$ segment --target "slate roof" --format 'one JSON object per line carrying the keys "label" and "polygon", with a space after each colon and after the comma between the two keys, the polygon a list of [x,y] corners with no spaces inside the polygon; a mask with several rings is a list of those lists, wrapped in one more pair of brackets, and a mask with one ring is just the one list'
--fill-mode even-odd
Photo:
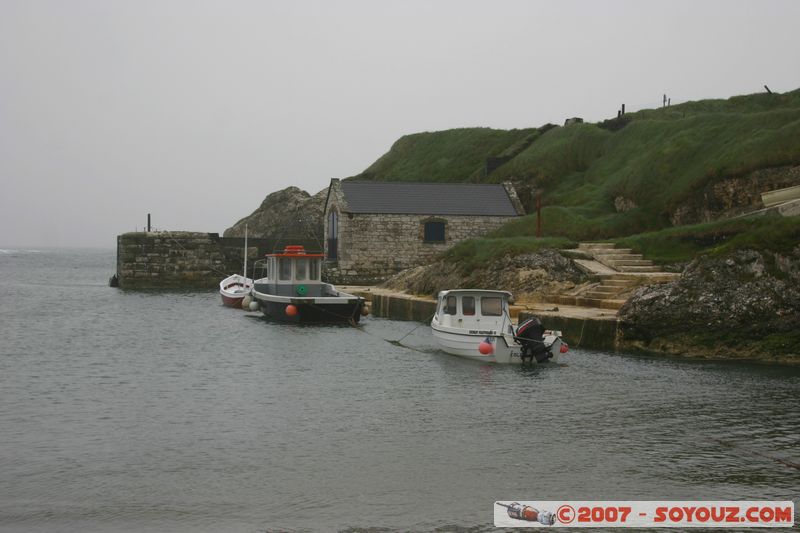
{"label": "slate roof", "polygon": [[341,187],[351,213],[390,214],[462,215],[485,216],[514,216],[518,215],[503,185],[499,184],[429,183],[375,182],[341,181]]}

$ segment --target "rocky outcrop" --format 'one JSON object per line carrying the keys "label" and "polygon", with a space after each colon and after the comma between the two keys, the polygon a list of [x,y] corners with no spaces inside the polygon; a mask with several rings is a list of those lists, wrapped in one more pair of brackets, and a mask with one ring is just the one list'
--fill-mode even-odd
{"label": "rocky outcrop", "polygon": [[617,212],[626,212],[639,206],[632,200],[628,198],[621,196],[617,196],[614,200],[614,207]]}
{"label": "rocky outcrop", "polygon": [[323,214],[324,206],[327,195],[327,188],[312,196],[308,193],[296,187],[292,186],[285,189],[269,194],[255,211],[250,215],[240,220],[224,232],[224,237],[243,237],[245,232],[245,224],[248,228],[248,234],[252,237],[274,239],[283,242],[312,240],[318,243],[321,250],[323,239]]}
{"label": "rocky outcrop", "polygon": [[640,349],[690,357],[750,359],[800,364],[800,244],[787,254],[750,250],[739,250],[724,257],[700,256],[691,262],[678,280],[666,284],[643,287],[635,292],[620,311],[620,349]]}
{"label": "rocky outcrop", "polygon": [[725,179],[708,184],[682,204],[674,208],[669,216],[673,226],[706,222],[738,215],[763,208],[761,194],[768,191],[800,184],[800,166],[785,166],[758,170],[743,177]]}
{"label": "rocky outcrop", "polygon": [[484,267],[464,273],[457,263],[444,260],[440,260],[432,264],[405,270],[386,281],[383,286],[416,294],[433,296],[442,290],[457,288],[479,288],[511,291],[517,299],[533,301],[542,300],[548,295],[556,294],[572,289],[577,285],[588,280],[587,275],[576,267],[571,260],[561,255],[558,250],[547,249],[532,253],[500,258],[491,262]]}

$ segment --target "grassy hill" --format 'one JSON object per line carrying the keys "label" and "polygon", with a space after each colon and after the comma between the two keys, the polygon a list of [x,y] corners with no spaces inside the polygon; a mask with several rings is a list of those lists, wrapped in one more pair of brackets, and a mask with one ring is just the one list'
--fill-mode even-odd
{"label": "grassy hill", "polygon": [[516,145],[526,145],[526,140],[538,136],[539,132],[536,128],[520,130],[498,130],[487,128],[463,128],[444,131],[418,133],[402,137],[394,143],[390,150],[355,179],[381,181],[444,182],[461,182],[469,180],[472,175],[480,172],[484,167],[487,158],[499,156]]}
{"label": "grassy hill", "polygon": [[[589,123],[505,131],[475,128],[409,135],[398,140],[389,151],[355,179],[390,181],[469,181],[490,182],[513,181],[522,189],[540,188],[543,192],[543,229],[546,236],[577,240],[619,238],[671,227],[670,214],[694,194],[715,181],[744,176],[757,169],[800,164],[800,89],[785,94],[756,94],[721,100],[705,100],[638,112],[596,124]],[[503,227],[492,236],[508,240],[534,235],[535,215],[526,216]],[[618,213],[614,199],[624,199],[629,209]],[[523,194],[523,202],[530,206],[530,199]]]}

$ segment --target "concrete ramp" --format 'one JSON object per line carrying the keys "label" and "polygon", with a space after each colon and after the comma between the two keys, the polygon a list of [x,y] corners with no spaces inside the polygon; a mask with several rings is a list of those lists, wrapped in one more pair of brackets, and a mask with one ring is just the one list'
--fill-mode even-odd
{"label": "concrete ramp", "polygon": [[794,200],[800,200],[800,185],[796,186],[768,191],[761,194],[762,204],[767,208],[779,205]]}

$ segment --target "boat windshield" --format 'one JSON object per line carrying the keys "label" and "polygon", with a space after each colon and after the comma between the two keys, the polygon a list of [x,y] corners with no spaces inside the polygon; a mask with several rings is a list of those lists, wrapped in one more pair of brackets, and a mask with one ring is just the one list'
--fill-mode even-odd
{"label": "boat windshield", "polygon": [[444,313],[446,314],[453,315],[457,314],[457,299],[455,295],[447,296],[444,307]]}
{"label": "boat windshield", "polygon": [[295,259],[295,281],[306,281],[306,274],[308,261],[305,259]]}
{"label": "boat windshield", "polygon": [[502,299],[498,297],[481,297],[481,314],[484,316],[502,316]]}
{"label": "boat windshield", "polygon": [[281,257],[278,261],[279,279],[283,281],[290,280],[292,279],[292,264],[290,259]]}
{"label": "boat windshield", "polygon": [[471,296],[463,296],[462,299],[462,311],[463,315],[468,316],[475,315],[476,309],[475,298]]}

